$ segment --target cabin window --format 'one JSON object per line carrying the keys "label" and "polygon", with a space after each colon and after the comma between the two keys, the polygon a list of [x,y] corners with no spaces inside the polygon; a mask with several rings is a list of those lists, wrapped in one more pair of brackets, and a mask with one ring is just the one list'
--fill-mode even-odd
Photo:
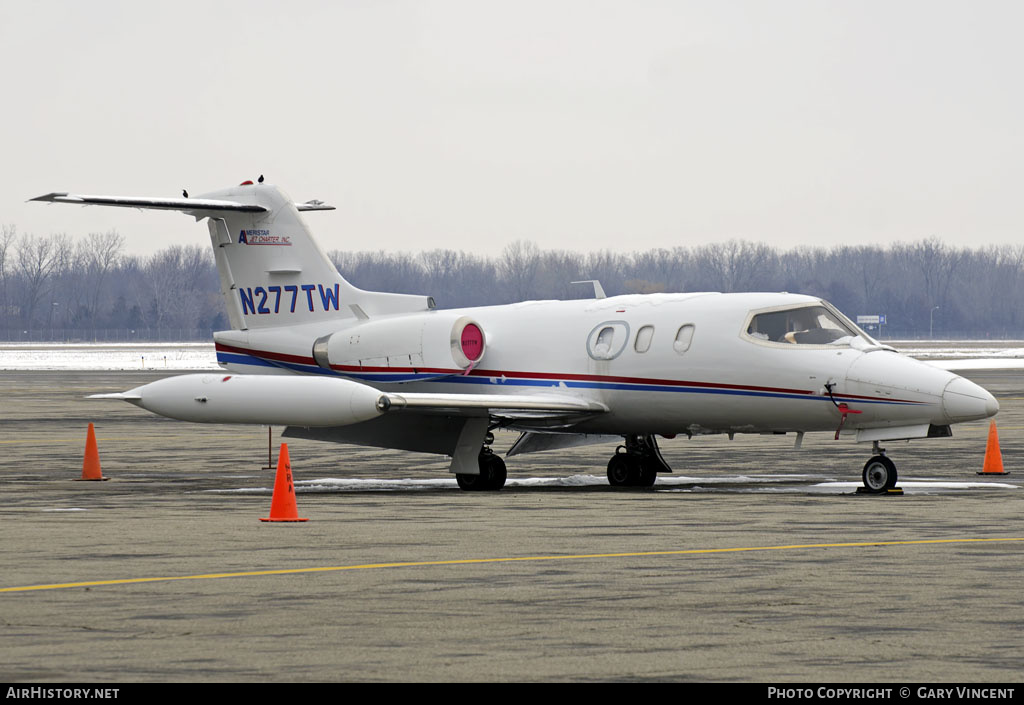
{"label": "cabin window", "polygon": [[593,329],[588,337],[587,345],[588,353],[594,360],[609,360],[618,356],[623,350],[628,342],[629,332],[628,325],[623,321],[609,321],[598,325]]}
{"label": "cabin window", "polygon": [[654,331],[654,327],[651,325],[645,325],[638,330],[634,346],[636,353],[646,353],[650,347]]}
{"label": "cabin window", "polygon": [[751,320],[746,332],[751,337],[758,340],[799,345],[847,344],[859,334],[840,318],[823,306],[805,306],[756,314]]}
{"label": "cabin window", "polygon": [[677,353],[682,354],[686,352],[689,348],[691,343],[694,331],[694,324],[685,324],[679,328],[673,342],[673,348]]}

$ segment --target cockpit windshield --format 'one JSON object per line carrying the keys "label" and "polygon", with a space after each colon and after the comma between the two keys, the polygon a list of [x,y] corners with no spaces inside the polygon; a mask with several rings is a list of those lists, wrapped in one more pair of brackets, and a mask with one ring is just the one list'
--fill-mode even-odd
{"label": "cockpit windshield", "polygon": [[823,305],[797,307],[760,313],[753,316],[747,329],[747,334],[754,339],[780,343],[803,345],[848,345],[860,334]]}

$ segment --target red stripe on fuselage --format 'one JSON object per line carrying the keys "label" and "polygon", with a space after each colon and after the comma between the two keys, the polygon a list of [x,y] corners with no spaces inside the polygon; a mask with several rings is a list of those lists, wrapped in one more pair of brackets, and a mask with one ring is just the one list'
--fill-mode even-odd
{"label": "red stripe on fuselage", "polygon": [[[688,387],[815,396],[815,391],[785,388],[681,380],[600,375],[473,369],[468,374],[475,377],[518,379],[548,379],[560,381],[601,382],[661,386]],[[414,373],[464,375],[466,371],[456,368],[394,367],[331,365],[331,369],[344,374],[355,373]],[[244,348],[216,343],[215,348],[219,351],[251,355],[268,360],[304,365],[317,366],[315,360],[310,357]],[[847,394],[837,394],[836,398],[909,403],[923,403],[918,401]]]}

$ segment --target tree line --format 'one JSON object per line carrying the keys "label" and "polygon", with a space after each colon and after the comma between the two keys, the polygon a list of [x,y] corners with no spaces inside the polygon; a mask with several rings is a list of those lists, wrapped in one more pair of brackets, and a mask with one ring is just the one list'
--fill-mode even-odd
{"label": "tree line", "polygon": [[[592,298],[593,287],[572,282],[598,279],[607,294],[707,291],[786,291],[824,297],[853,319],[859,314],[885,314],[884,338],[956,337],[1024,338],[1024,246],[954,247],[934,238],[906,244],[783,248],[742,240],[698,246],[619,253],[608,251],[584,253],[542,248],[533,241],[515,241],[494,258],[444,248],[414,253],[330,251],[328,255],[345,278],[362,289],[432,295],[440,309],[499,304],[531,299]],[[0,340],[208,339],[212,331],[228,327],[211,248],[175,244],[146,257],[125,253],[125,237],[115,231],[92,233],[76,240],[62,234],[43,237],[18,233],[14,226],[0,227]]]}

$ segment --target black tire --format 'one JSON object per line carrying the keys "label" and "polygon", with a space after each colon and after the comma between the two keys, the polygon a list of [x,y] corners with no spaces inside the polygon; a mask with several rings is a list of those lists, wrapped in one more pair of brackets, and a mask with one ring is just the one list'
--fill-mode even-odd
{"label": "black tire", "polygon": [[497,455],[492,453],[481,457],[481,471],[483,475],[486,464],[487,471],[486,473],[488,480],[486,490],[496,491],[503,488],[507,479],[507,470],[504,461]]}
{"label": "black tire", "polygon": [[611,459],[608,464],[607,473],[609,484],[615,487],[635,486],[639,482],[640,474],[640,469],[638,460],[625,453],[616,453]]}
{"label": "black tire", "polygon": [[897,471],[893,462],[887,456],[877,455],[868,460],[864,467],[862,476],[864,487],[871,493],[884,493],[890,489],[894,488],[897,482]]}
{"label": "black tire", "polygon": [[505,484],[507,477],[507,471],[504,461],[498,456],[492,453],[482,453],[479,458],[480,475],[456,474],[456,479],[460,488],[466,491],[496,491],[501,489]]}
{"label": "black tire", "polygon": [[657,477],[657,471],[648,463],[642,461],[640,471],[635,482],[636,486],[649,487],[655,484]]}
{"label": "black tire", "polygon": [[479,491],[485,489],[487,477],[485,474],[476,475],[466,474],[456,474],[456,479],[459,487],[465,491]]}

